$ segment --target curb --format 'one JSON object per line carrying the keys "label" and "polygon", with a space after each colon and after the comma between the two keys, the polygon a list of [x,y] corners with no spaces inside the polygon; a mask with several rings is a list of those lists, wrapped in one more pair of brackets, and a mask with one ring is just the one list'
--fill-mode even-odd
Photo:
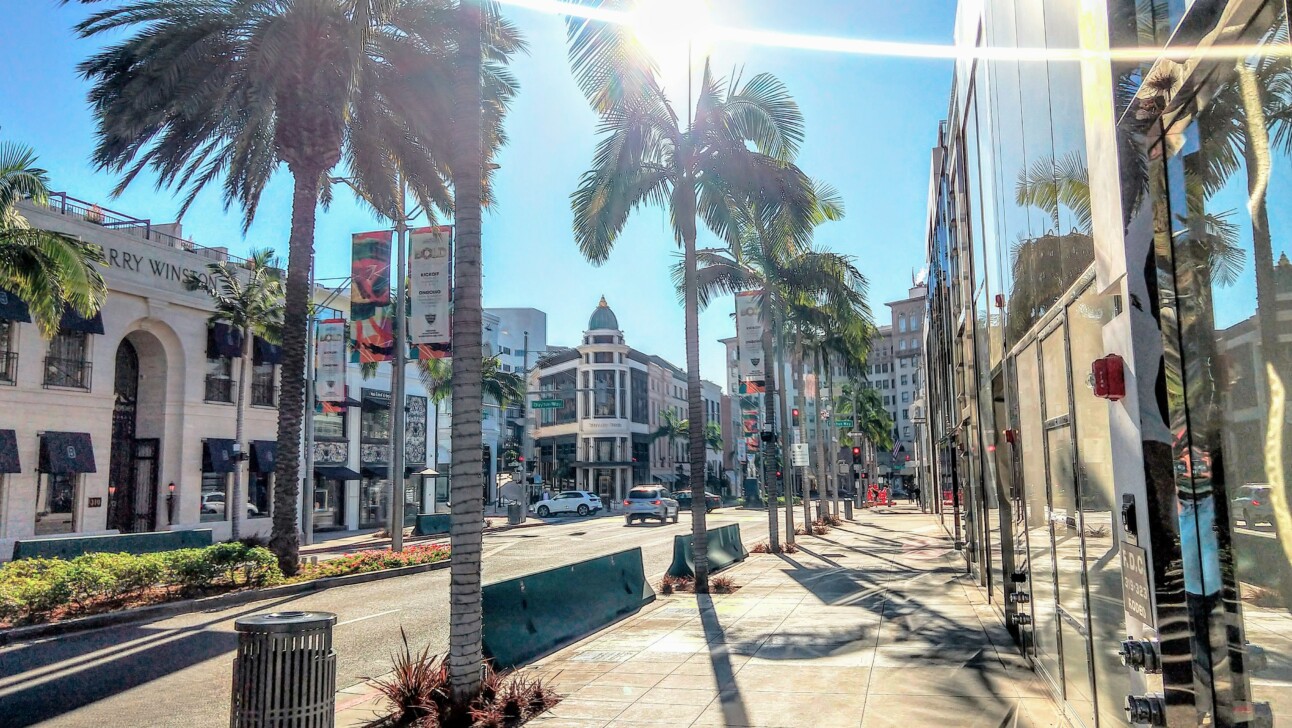
{"label": "curb", "polygon": [[300,583],[246,590],[196,599],[189,599],[89,616],[53,623],[33,625],[0,630],[0,647],[17,642],[62,635],[119,625],[153,621],[183,614],[212,610],[280,597],[290,596],[448,568],[451,560],[362,573],[323,578]]}

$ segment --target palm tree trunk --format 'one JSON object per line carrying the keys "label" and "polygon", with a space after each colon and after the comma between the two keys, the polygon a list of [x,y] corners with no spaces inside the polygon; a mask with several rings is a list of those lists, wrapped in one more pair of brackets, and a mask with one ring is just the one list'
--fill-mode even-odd
{"label": "palm tree trunk", "polygon": [[[774,366],[772,365],[773,343],[771,332],[772,319],[770,298],[771,294],[765,290],[763,295],[764,301],[764,310],[762,336],[762,344],[764,364],[764,391],[763,395],[765,423],[763,428],[775,432],[777,386]],[[780,491],[775,474],[776,470],[771,461],[775,448],[774,443],[763,442],[760,446],[763,475],[762,479],[767,495],[769,544],[770,550],[774,553],[780,551],[779,536],[779,516],[777,496]]]}
{"label": "palm tree trunk", "polygon": [[482,441],[482,279],[481,212],[484,164],[481,86],[481,7],[474,0],[463,0],[459,7],[460,23],[454,85],[458,118],[454,127],[456,158],[452,165],[456,234],[454,269],[454,312],[452,324],[452,398],[450,627],[448,665],[452,702],[462,712],[480,691],[482,656],[482,490],[484,486],[481,457]]}
{"label": "palm tree trunk", "polygon": [[310,279],[319,181],[323,169],[300,168],[291,170],[294,182],[292,217],[282,331],[282,361],[277,430],[277,442],[270,547],[277,557],[280,568],[285,575],[294,575],[299,567],[299,535],[298,523],[300,487],[299,470],[304,403],[307,320],[310,303]]}
{"label": "palm tree trunk", "polygon": [[[248,450],[244,438],[245,409],[246,405],[246,383],[247,360],[251,356],[252,330],[250,326],[244,326],[242,332],[242,349],[236,386],[237,390],[235,404],[235,441],[239,455],[244,457]],[[226,508],[226,514],[231,520],[231,540],[241,539],[242,520],[246,510],[241,483],[242,479],[243,459],[234,462],[232,482],[232,492]]]}
{"label": "palm tree trunk", "polygon": [[699,349],[697,273],[695,215],[695,191],[693,184],[684,193],[688,208],[678,213],[684,232],[684,303],[688,396],[688,442],[690,462],[689,483],[692,496],[692,546],[694,562],[694,593],[708,593],[707,529],[706,518],[707,500],[705,496],[705,433],[706,423],[702,400]]}
{"label": "palm tree trunk", "polygon": [[782,385],[779,391],[780,404],[782,415],[779,425],[780,439],[782,482],[791,486],[782,488],[785,497],[786,541],[789,545],[795,543],[795,531],[793,507],[794,488],[790,477],[791,467],[788,456],[791,443],[789,412],[785,382],[788,378],[789,367],[785,357],[785,347],[781,329],[783,322],[776,317],[774,337],[776,348],[775,356],[771,357],[768,362],[769,368],[785,365],[782,371]]}
{"label": "palm tree trunk", "polygon": [[[800,442],[807,446],[806,405],[806,358],[805,351],[802,345],[802,331],[796,331],[793,357],[797,364],[798,378],[800,385],[796,390],[795,403],[800,412],[800,421],[798,427]],[[802,467],[798,469],[800,485],[803,491],[803,511],[805,528],[811,533],[814,520],[811,513],[811,490],[807,481],[808,469]],[[818,489],[818,499],[820,494]]]}
{"label": "palm tree trunk", "polygon": [[816,440],[817,448],[817,465],[816,469],[818,484],[824,506],[823,511],[828,510],[833,500],[827,475],[826,458],[826,446],[825,441],[827,433],[826,424],[832,424],[821,418],[824,412],[821,394],[822,387],[824,380],[821,367],[821,349],[817,346],[814,350],[814,368],[816,375],[815,405],[817,436]]}

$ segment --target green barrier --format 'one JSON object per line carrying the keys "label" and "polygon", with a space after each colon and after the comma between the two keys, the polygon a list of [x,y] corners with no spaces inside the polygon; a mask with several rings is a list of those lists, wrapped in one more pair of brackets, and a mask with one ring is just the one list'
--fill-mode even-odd
{"label": "green barrier", "polygon": [[[707,531],[707,547],[709,570],[711,574],[745,559],[748,553],[743,545],[738,524],[732,524]],[[694,559],[690,534],[675,536],[673,561],[668,570],[668,575],[676,577],[694,577]]]}
{"label": "green barrier", "polygon": [[450,532],[450,515],[446,514],[419,514],[416,518],[416,522],[413,533],[414,536],[424,536],[436,534],[446,534]]}
{"label": "green barrier", "polygon": [[646,582],[641,550],[636,548],[488,585],[483,588],[483,648],[497,669],[519,666],[589,634],[653,601],[656,595]]}
{"label": "green barrier", "polygon": [[91,536],[71,536],[14,542],[14,560],[26,558],[56,558],[69,560],[86,553],[127,553],[136,554],[160,552],[186,548],[203,548],[213,544],[211,529],[187,530]]}

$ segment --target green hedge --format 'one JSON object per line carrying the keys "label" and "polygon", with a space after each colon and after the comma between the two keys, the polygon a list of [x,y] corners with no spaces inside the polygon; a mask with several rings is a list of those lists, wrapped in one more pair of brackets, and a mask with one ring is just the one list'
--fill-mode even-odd
{"label": "green hedge", "polygon": [[14,622],[41,621],[60,608],[83,612],[97,605],[142,596],[149,590],[163,588],[170,596],[204,590],[266,585],[282,580],[276,559],[268,549],[232,542],[205,547],[144,554],[112,553],[90,553],[68,560],[49,558],[24,559],[0,565],[0,620]]}

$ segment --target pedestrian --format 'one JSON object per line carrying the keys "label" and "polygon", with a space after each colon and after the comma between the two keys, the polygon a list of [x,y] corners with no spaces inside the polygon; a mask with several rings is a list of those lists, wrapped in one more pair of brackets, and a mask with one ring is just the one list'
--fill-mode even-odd
{"label": "pedestrian", "polygon": [[916,500],[916,489],[908,485],[906,489],[908,498],[908,504],[914,504]]}

